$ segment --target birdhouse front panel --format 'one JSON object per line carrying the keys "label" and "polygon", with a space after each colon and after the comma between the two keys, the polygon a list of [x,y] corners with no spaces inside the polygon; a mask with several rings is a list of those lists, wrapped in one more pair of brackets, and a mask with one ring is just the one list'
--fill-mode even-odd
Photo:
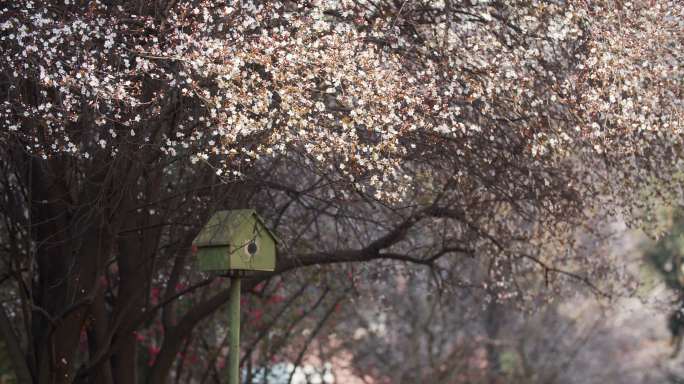
{"label": "birdhouse front panel", "polygon": [[234,234],[230,249],[231,252],[229,261],[230,269],[250,270],[273,271],[275,268],[275,242],[262,224],[257,220],[248,225],[241,226]]}
{"label": "birdhouse front panel", "polygon": [[268,229],[254,210],[232,210],[216,212],[202,230],[193,243],[197,248],[197,254],[199,269],[205,271],[245,270],[266,271],[275,271],[276,255],[276,237]]}
{"label": "birdhouse front panel", "polygon": [[226,256],[229,254],[229,246],[208,246],[199,248],[196,255],[200,271],[222,271],[230,269],[229,257]]}

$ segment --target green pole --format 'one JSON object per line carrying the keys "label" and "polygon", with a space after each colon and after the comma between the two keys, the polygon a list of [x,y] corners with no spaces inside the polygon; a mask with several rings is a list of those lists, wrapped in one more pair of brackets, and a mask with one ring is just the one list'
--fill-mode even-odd
{"label": "green pole", "polygon": [[240,300],[241,280],[238,276],[231,279],[230,291],[229,314],[230,325],[229,323],[230,338],[229,361],[229,384],[240,384],[239,377],[239,366],[240,356],[239,349],[240,327]]}

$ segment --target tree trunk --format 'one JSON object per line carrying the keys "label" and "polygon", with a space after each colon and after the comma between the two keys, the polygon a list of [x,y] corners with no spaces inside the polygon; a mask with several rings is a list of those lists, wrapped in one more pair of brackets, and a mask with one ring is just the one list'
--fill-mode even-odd
{"label": "tree trunk", "polygon": [[488,364],[487,371],[489,377],[488,382],[491,384],[496,384],[501,383],[501,375],[500,352],[499,347],[496,342],[498,341],[500,327],[503,320],[501,317],[503,313],[501,306],[496,300],[495,295],[491,294],[492,299],[487,305],[485,321],[486,321],[485,325],[488,341],[486,345],[487,360]]}
{"label": "tree trunk", "polygon": [[5,345],[18,383],[22,384],[34,382],[27,363],[26,358],[21,348],[20,342],[16,334],[13,329],[9,319],[6,314],[3,308],[0,308],[0,334],[5,342]]}
{"label": "tree trunk", "polygon": [[[89,351],[97,351],[105,345],[109,324],[107,313],[105,307],[104,290],[100,291],[91,307],[92,320],[89,327],[88,336],[88,347]],[[94,374],[90,378],[88,382],[91,384],[114,384],[114,379],[112,373],[112,369],[109,359],[98,366]]]}
{"label": "tree trunk", "polygon": [[38,369],[36,376],[39,384],[51,384],[70,383],[74,381],[75,359],[80,340],[90,316],[91,305],[99,294],[98,279],[104,268],[105,260],[110,253],[112,228],[107,209],[111,206],[102,206],[102,196],[106,194],[107,167],[100,168],[88,182],[70,184],[74,171],[67,160],[56,159],[49,161],[33,161],[31,198],[35,202],[32,206],[32,219],[35,223],[34,239],[37,245],[35,252],[39,278],[33,289],[33,301],[32,327],[34,347]]}

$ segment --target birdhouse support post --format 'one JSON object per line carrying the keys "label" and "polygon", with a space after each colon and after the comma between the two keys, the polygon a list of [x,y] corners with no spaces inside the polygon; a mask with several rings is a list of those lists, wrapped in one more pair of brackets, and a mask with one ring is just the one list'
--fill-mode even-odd
{"label": "birdhouse support post", "polygon": [[231,278],[231,282],[229,296],[229,329],[230,333],[229,358],[229,384],[240,384],[239,364],[240,360],[239,342],[240,336],[240,308],[241,278],[236,276]]}

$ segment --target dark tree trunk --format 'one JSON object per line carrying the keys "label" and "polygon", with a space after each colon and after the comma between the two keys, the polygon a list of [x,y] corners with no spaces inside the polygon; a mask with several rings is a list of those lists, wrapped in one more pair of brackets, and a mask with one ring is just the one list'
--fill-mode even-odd
{"label": "dark tree trunk", "polygon": [[98,285],[98,278],[102,273],[112,242],[111,218],[108,214],[109,204],[103,205],[102,197],[107,195],[107,186],[108,167],[102,167],[93,174],[93,178],[79,184],[73,180],[75,172],[70,161],[57,158],[49,161],[34,161],[31,169],[32,217],[34,224],[35,255],[38,271],[38,279],[33,288],[32,334],[38,370],[36,375],[39,384],[73,383],[74,379],[75,361],[81,333],[86,331],[88,323],[92,321],[91,306],[102,289]]}

